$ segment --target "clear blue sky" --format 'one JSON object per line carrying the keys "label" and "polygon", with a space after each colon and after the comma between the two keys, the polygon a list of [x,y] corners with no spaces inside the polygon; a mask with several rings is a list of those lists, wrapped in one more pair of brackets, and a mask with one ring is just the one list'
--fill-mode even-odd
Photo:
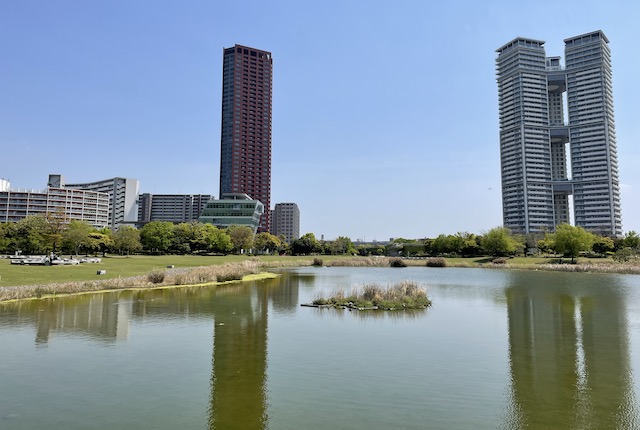
{"label": "clear blue sky", "polygon": [[13,188],[45,189],[48,173],[62,173],[69,182],[84,182],[119,176],[139,179],[141,193],[218,193],[219,183],[222,49],[237,43],[271,51],[274,59],[273,116],[272,203],[296,201],[301,211],[301,230],[331,239],[341,235],[363,240],[428,237],[465,231],[479,233],[502,224],[499,164],[497,85],[495,81],[495,50],[518,35],[546,41],[547,55],[563,55],[563,39],[601,28],[609,38],[612,52],[614,93],[624,231],[640,230],[640,156],[639,141],[640,7],[636,1],[541,1],[537,2],[489,1],[267,1],[55,0],[5,0],[0,3],[0,178],[9,179]]}

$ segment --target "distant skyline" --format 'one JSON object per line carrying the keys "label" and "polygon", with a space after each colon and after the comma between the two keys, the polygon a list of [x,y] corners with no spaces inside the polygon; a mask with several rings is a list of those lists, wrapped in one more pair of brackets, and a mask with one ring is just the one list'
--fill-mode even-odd
{"label": "distant skyline", "polygon": [[608,36],[612,53],[613,91],[619,161],[623,231],[640,230],[640,160],[638,115],[640,59],[637,54],[639,4],[631,1],[612,3],[585,1],[518,3],[499,1],[453,3],[333,1],[319,3],[238,1],[233,3],[195,1],[175,3],[144,0],[127,2],[41,1],[4,1],[0,6],[0,37],[3,41],[0,74],[0,177],[10,180],[12,188],[44,189],[50,172],[64,175],[68,182],[87,182],[118,176],[140,180],[140,193],[217,194],[219,188],[222,75],[223,49],[239,44],[270,51],[273,56],[273,117],[271,203],[296,202],[301,212],[301,234],[309,232],[330,239],[340,236],[369,241],[395,237],[418,238],[467,231],[477,234],[502,224],[495,50],[517,36],[544,40],[547,56],[563,56],[563,38],[601,29]]}

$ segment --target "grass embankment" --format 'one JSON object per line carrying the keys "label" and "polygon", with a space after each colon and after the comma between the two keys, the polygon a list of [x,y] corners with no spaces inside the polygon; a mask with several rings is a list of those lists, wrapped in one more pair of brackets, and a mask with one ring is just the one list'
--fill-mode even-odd
{"label": "grass embankment", "polygon": [[[239,280],[271,268],[284,267],[311,266],[313,261],[311,257],[289,257],[271,256],[249,257],[236,255],[222,256],[188,256],[165,255],[161,256],[136,256],[122,257],[118,256],[103,258],[101,262],[96,264],[82,264],[74,266],[37,266],[11,265],[9,259],[0,259],[0,301],[32,298],[122,289],[137,289],[208,284]],[[328,264],[345,257],[328,257]],[[99,276],[96,272],[105,270],[105,274]]]}
{"label": "grass embankment", "polygon": [[[500,264],[495,264],[492,257],[460,258],[405,259],[381,257],[324,256],[318,257],[265,256],[249,257],[236,255],[222,256],[188,256],[164,255],[160,256],[136,256],[124,257],[116,256],[103,258],[101,263],[72,266],[31,266],[11,265],[9,259],[0,259],[0,301],[63,294],[119,289],[166,287],[172,285],[188,285],[219,282],[236,279],[276,267],[294,267],[316,265],[362,267],[401,267],[408,266],[469,267],[607,273],[640,274],[640,262],[618,263],[608,258],[580,258],[577,264],[558,264],[569,263],[568,259],[537,257],[503,259]],[[107,274],[97,275],[98,270],[105,270]],[[169,270],[166,266],[175,266]]]}
{"label": "grass embankment", "polygon": [[397,284],[384,288],[376,284],[367,284],[348,293],[343,290],[338,290],[329,298],[318,297],[313,301],[312,305],[319,306],[324,306],[362,310],[397,310],[424,309],[431,305],[431,301],[427,296],[425,289],[419,286],[416,282],[410,281],[404,281]]}
{"label": "grass embankment", "polygon": [[[296,257],[264,256],[252,258],[238,255],[216,256],[163,255],[154,256],[136,255],[134,256],[110,256],[103,258],[100,263],[94,264],[83,263],[75,266],[33,266],[11,265],[9,259],[0,259],[0,286],[36,285],[40,284],[116,279],[145,275],[151,271],[158,269],[163,269],[170,265],[180,268],[188,268],[219,265],[231,263],[238,263],[250,260],[257,260],[267,266],[272,265],[277,266],[286,262],[287,265],[310,264],[311,257]],[[106,274],[102,275],[95,274],[99,270],[106,270]]]}
{"label": "grass embankment", "polygon": [[[463,258],[445,258],[447,267],[466,267],[489,268],[507,269],[538,270],[572,272],[609,273],[624,274],[640,274],[640,261],[620,262],[616,262],[612,258],[592,257],[579,257],[573,265],[570,258],[551,256],[547,257],[525,257],[503,258],[500,264],[492,263],[495,259],[491,257]],[[417,260],[409,260],[413,262]]]}
{"label": "grass embankment", "polygon": [[156,269],[145,275],[123,278],[118,278],[88,281],[58,282],[35,285],[27,285],[0,287],[0,301],[17,300],[103,291],[132,289],[163,288],[170,286],[185,286],[209,284],[240,280],[248,276],[259,272],[260,263],[253,261],[246,261],[235,263],[228,263],[214,266],[176,269]]}

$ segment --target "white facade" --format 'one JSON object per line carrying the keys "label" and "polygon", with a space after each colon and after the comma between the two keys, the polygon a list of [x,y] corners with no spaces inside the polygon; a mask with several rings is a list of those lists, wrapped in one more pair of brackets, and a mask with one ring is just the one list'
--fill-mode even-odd
{"label": "white facade", "polygon": [[49,185],[56,184],[67,188],[96,191],[108,194],[109,198],[109,227],[115,231],[122,223],[135,223],[138,217],[137,202],[139,187],[139,181],[134,179],[122,178],[117,177],[89,183],[65,184],[62,175],[49,175]]}
{"label": "white facade", "polygon": [[66,222],[70,220],[77,220],[86,222],[96,228],[108,227],[108,219],[109,197],[104,193],[71,189],[50,187],[43,191],[27,190],[12,190],[0,191],[0,222],[16,222],[33,215],[45,215],[50,214],[62,216]]}
{"label": "white facade", "polygon": [[[596,233],[614,236],[622,235],[616,142],[611,83],[611,63],[607,37],[600,31],[565,39],[565,69],[560,66],[560,57],[546,57],[543,41],[518,37],[497,50],[498,56],[496,60],[499,97],[500,127],[500,143],[504,226],[518,233],[554,231],[556,225],[570,222],[569,196],[573,195],[575,224]],[[568,122],[565,122],[565,95],[567,102]],[[570,151],[571,163],[567,159],[567,145]]]}

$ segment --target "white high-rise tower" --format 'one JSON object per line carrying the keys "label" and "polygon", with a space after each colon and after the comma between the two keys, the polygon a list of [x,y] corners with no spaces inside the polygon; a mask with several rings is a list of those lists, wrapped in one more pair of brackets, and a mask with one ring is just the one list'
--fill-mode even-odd
{"label": "white high-rise tower", "polygon": [[[565,68],[560,65],[560,57],[546,57],[543,41],[524,38],[517,38],[498,49],[496,62],[499,100],[503,211],[504,226],[517,233],[553,232],[556,225],[570,222],[569,207],[572,194],[575,224],[595,233],[619,237],[622,233],[617,153],[612,92],[611,63],[608,40],[601,30],[565,39]],[[568,123],[564,118],[568,112]],[[570,156],[567,160],[567,146]]]}

